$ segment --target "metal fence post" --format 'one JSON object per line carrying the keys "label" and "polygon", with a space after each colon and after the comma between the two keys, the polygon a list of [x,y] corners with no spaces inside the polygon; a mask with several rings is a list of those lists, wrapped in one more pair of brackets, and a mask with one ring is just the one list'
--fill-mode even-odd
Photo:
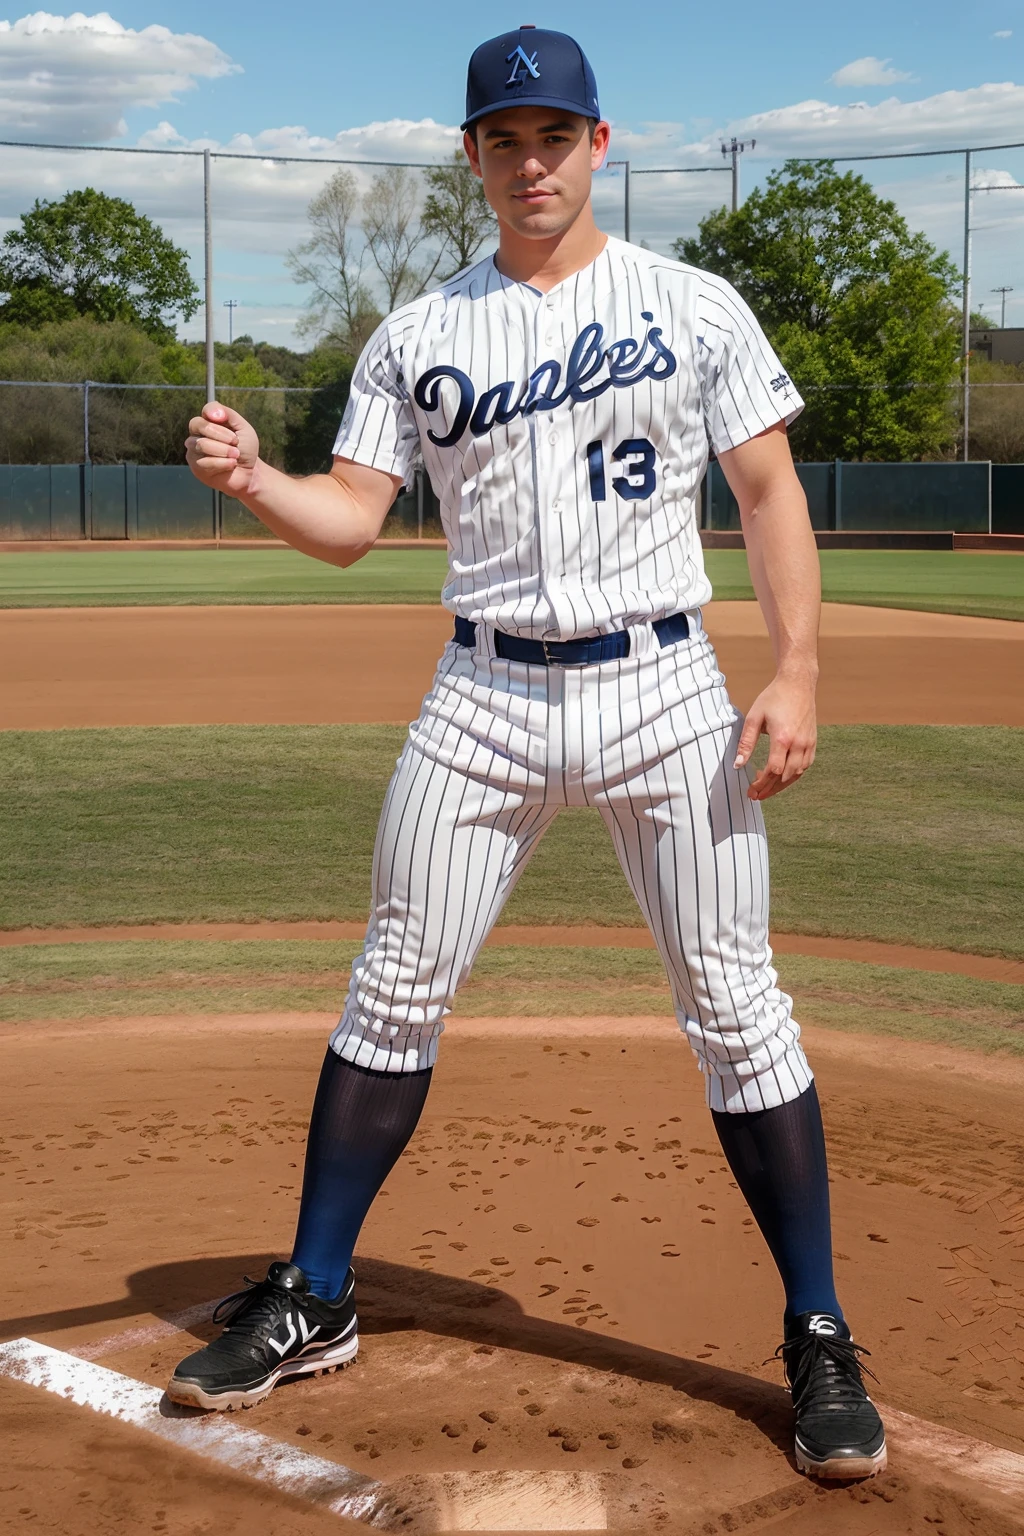
{"label": "metal fence post", "polygon": [[631,173],[630,161],[626,160],[623,164],[624,168],[624,238],[627,243],[631,240],[631,183],[630,179]]}
{"label": "metal fence post", "polygon": [[836,458],[834,472],[834,527],[836,531],[840,531],[842,527],[842,461]]}
{"label": "metal fence post", "polygon": [[206,396],[208,402],[214,400],[216,395],[214,333],[214,276],[211,208],[211,152],[207,147],[203,152],[204,180],[204,234],[205,256],[205,332]]}
{"label": "metal fence post", "polygon": [[424,511],[424,498],[425,494],[424,479],[425,471],[421,469],[416,471],[416,499],[418,539],[422,539],[423,535]]}
{"label": "metal fence post", "polygon": [[965,165],[964,242],[962,285],[962,300],[963,400],[962,407],[963,429],[963,442],[962,459],[966,463],[969,459],[970,381],[969,368],[970,346],[970,290],[971,268],[971,197],[972,151],[967,148],[964,152]]}
{"label": "metal fence post", "polygon": [[83,435],[84,461],[87,465],[90,461],[90,435],[89,412],[89,395],[90,381],[86,379],[83,385]]}

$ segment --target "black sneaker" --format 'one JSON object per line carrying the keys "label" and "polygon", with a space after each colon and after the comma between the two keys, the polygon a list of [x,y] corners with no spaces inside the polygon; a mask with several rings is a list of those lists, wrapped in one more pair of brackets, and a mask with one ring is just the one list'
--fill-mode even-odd
{"label": "black sneaker", "polygon": [[358,1349],[357,1321],[354,1302],[354,1274],[350,1268],[339,1296],[329,1302],[309,1293],[307,1277],[298,1266],[280,1261],[272,1263],[263,1282],[246,1281],[246,1289],[223,1299],[213,1311],[213,1322],[225,1322],[222,1334],[209,1345],[181,1360],[167,1386],[167,1397],[177,1404],[215,1410],[248,1408],[264,1400],[282,1378],[330,1372],[345,1367],[355,1359]]}
{"label": "black sneaker", "polygon": [[869,1353],[853,1342],[846,1324],[830,1314],[809,1312],[799,1315],[787,1330],[787,1338],[775,1353],[782,1357],[796,1415],[795,1453],[798,1470],[822,1479],[851,1479],[871,1477],[885,1470],[887,1459],[884,1426],[864,1387],[858,1356]]}

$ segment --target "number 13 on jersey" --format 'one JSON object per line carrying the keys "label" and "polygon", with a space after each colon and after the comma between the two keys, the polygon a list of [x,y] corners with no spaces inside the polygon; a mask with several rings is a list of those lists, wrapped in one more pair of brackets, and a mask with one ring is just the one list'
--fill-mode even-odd
{"label": "number 13 on jersey", "polygon": [[[656,486],[656,472],[657,458],[654,446],[647,438],[632,438],[621,441],[611,452],[612,460],[623,465],[623,471],[611,479],[612,487],[619,497],[628,501],[645,500],[653,496]],[[592,500],[600,503],[606,499],[607,476],[604,445],[600,440],[589,444],[585,450]]]}

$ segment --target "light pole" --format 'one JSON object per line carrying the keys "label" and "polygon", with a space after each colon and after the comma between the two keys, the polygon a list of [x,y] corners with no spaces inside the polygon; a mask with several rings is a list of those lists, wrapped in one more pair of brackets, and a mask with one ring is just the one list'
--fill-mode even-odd
{"label": "light pole", "polygon": [[753,150],[756,145],[756,138],[748,141],[738,141],[734,136],[730,144],[722,143],[721,150],[724,157],[731,157],[732,183],[732,211],[737,212],[739,204],[740,176],[740,155],[748,149]]}
{"label": "light pole", "polygon": [[997,293],[1001,296],[1001,314],[1000,327],[1005,329],[1006,294],[1013,291],[1013,287],[1009,285],[993,288],[992,292]]}
{"label": "light pole", "polygon": [[233,313],[235,308],[239,307],[239,301],[232,299],[223,301],[223,306],[229,309],[229,346],[233,341]]}

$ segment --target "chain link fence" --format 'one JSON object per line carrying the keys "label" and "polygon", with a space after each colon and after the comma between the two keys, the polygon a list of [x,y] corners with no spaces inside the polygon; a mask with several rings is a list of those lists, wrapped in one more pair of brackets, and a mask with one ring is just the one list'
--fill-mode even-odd
{"label": "chain link fence", "polygon": [[[431,198],[464,195],[465,183],[436,177],[451,172],[460,136],[451,129],[425,127],[404,141],[419,157],[372,160],[302,152],[281,138],[225,152],[168,144],[123,148],[7,144],[0,165],[0,227],[13,228],[38,195],[58,201],[68,190],[90,186],[129,201],[186,251],[203,304],[177,331],[193,350],[149,343],[135,355],[97,354],[87,337],[0,332],[0,464],[180,465],[185,425],[206,397],[201,343],[208,340],[218,396],[253,419],[269,461],[294,474],[326,468],[347,382],[337,371],[325,386],[310,361],[355,350],[380,313],[494,246],[493,227],[471,198],[463,209],[461,248],[433,217]],[[840,168],[859,172],[971,277],[974,307],[1003,308],[1010,326],[1024,308],[1024,147],[1013,145],[973,151],[895,152],[889,157],[840,157]],[[1024,377],[975,361],[964,384],[924,379],[894,387],[835,382],[815,389],[796,379],[809,404],[804,426],[793,433],[797,453],[811,459],[828,455],[799,443],[814,412],[840,421],[843,457],[858,458],[858,428],[901,390],[929,392],[943,424],[934,456],[1010,462],[1024,460]],[[601,227],[668,255],[679,238],[695,236],[703,218],[738,195],[717,146],[690,146],[697,164],[669,166],[639,164],[643,152],[627,139],[595,179],[594,204]],[[782,165],[783,156],[746,151],[739,167],[747,193]],[[826,145],[827,132],[809,122],[802,142],[793,141],[788,153],[812,159]],[[425,527],[436,526],[432,504],[421,516]]]}
{"label": "chain link fence", "polygon": [[[24,465],[70,463],[164,465],[181,464],[188,420],[202,409],[206,393],[201,385],[78,383],[53,383],[35,380],[0,380],[0,463]],[[249,419],[259,435],[263,459],[290,474],[311,474],[330,468],[332,446],[345,402],[347,383],[324,389],[304,387],[222,386],[217,397]],[[908,394],[924,392],[948,421],[947,452],[933,455],[937,459],[957,457],[962,392],[960,384],[940,386],[921,381],[905,385],[840,385],[803,387],[808,416],[839,417],[852,427]],[[977,378],[971,383],[970,459],[1024,463],[1024,377],[1015,380]],[[796,457],[814,457],[799,452],[800,423],[793,430]],[[865,456],[849,450],[840,456],[854,460]]]}

